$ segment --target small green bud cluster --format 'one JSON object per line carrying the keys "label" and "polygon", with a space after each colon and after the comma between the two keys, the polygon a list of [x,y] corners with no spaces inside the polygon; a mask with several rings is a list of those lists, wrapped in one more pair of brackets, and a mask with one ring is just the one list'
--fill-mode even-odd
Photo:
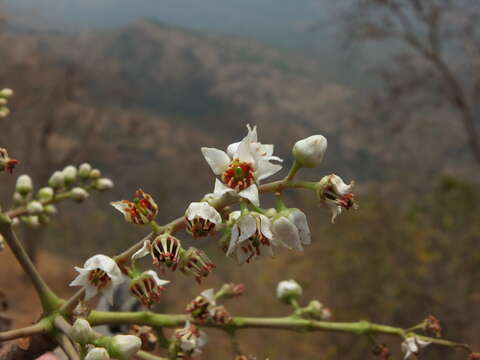
{"label": "small green bud cluster", "polygon": [[87,346],[89,349],[85,357],[85,360],[108,360],[112,358],[121,360],[125,360],[129,359],[133,356],[140,350],[142,343],[139,337],[132,335],[116,335],[112,337],[106,336],[98,336],[93,330],[87,320],[79,318],[74,322],[69,335],[71,339],[83,346]]}
{"label": "small green bud cluster", "polygon": [[6,118],[10,113],[10,111],[8,107],[7,108],[8,102],[8,98],[12,96],[13,95],[13,91],[12,90],[8,88],[3,88],[5,89],[0,90],[0,118]]}
{"label": "small green bud cluster", "polygon": [[26,225],[34,228],[49,222],[51,216],[56,214],[57,210],[53,204],[61,200],[69,198],[77,202],[82,202],[88,198],[91,190],[105,191],[113,187],[113,182],[107,178],[101,178],[100,170],[92,168],[90,164],[85,163],[77,167],[70,165],[66,166],[63,170],[54,172],[48,180],[48,186],[41,188],[34,195],[34,186],[31,177],[27,175],[22,175],[18,177],[16,185],[16,190],[13,196],[13,210],[24,207],[26,210],[20,218],[20,221]]}

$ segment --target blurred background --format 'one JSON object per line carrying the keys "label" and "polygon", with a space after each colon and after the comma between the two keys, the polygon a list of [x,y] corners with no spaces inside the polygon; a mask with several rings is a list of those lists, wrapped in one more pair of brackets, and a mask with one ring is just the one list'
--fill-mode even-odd
{"label": "blurred background", "polygon": [[[297,192],[289,195],[288,204],[306,210],[314,238],[304,253],[280,252],[275,258],[239,267],[207,240],[195,241],[217,262],[217,270],[200,286],[177,272],[166,276],[172,280],[159,311],[181,312],[185,304],[202,290],[229,281],[246,283],[247,295],[228,304],[234,315],[267,316],[286,315],[290,310],[275,299],[276,282],[293,277],[304,286],[306,300],[317,298],[331,308],[336,321],[354,321],[363,319],[405,327],[415,325],[432,313],[442,321],[445,337],[468,343],[479,350],[480,312],[480,185],[480,3],[476,0],[242,0],[81,0],[3,0],[0,4],[0,87],[12,87],[16,93],[10,102],[11,117],[0,121],[0,145],[21,162],[13,176],[2,174],[1,206],[8,209],[17,175],[29,173],[38,188],[44,185],[54,170],[88,161],[116,182],[115,190],[92,196],[85,204],[61,203],[60,213],[46,229],[22,231],[26,246],[53,287],[66,297],[74,291],[66,286],[73,277],[73,268],[95,253],[113,254],[137,241],[148,230],[127,224],[109,205],[110,200],[129,199],[138,187],[153,195],[160,207],[160,223],[181,215],[188,203],[213,190],[213,177],[199,150],[202,145],[223,148],[244,136],[247,124],[257,124],[262,143],[274,143],[276,152],[290,166],[290,150],[295,141],[312,134],[324,134],[330,146],[320,169],[303,171],[300,176],[315,180],[326,174],[337,173],[347,181],[354,179],[360,210],[346,212],[332,226],[329,213],[318,206],[310,194]],[[373,359],[369,339],[341,334],[300,334],[262,330],[240,332],[241,349],[262,359]],[[0,286],[11,306],[7,313],[17,325],[25,325],[40,313],[35,297],[8,251],[1,253]],[[207,347],[204,359],[228,359],[232,352],[222,333],[209,331],[214,346]],[[431,347],[425,353],[425,359],[465,359],[464,353]],[[400,358],[398,340],[379,339],[388,343]],[[186,235],[179,235],[189,246],[194,242]]]}

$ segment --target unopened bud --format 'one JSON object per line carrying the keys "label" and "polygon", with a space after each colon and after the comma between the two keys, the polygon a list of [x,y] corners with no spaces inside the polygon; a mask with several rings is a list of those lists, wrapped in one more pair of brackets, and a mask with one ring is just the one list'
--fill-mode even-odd
{"label": "unopened bud", "polygon": [[76,187],[71,190],[71,195],[72,199],[78,202],[81,202],[85,200],[89,196],[88,192],[84,189],[80,187]]}
{"label": "unopened bud", "polygon": [[27,209],[28,213],[32,215],[36,215],[41,214],[44,210],[44,208],[42,204],[38,201],[32,201],[27,204]]}
{"label": "unopened bud", "polygon": [[300,285],[295,281],[291,280],[280,281],[277,287],[277,298],[281,301],[287,304],[291,304],[292,300],[297,300],[302,294],[302,289]]}
{"label": "unopened bud", "polygon": [[59,171],[55,171],[50,178],[47,184],[55,190],[57,190],[63,187],[64,185],[64,176],[63,172]]}
{"label": "unopened bud", "polygon": [[90,175],[92,168],[90,164],[88,163],[84,163],[80,165],[78,171],[78,176],[82,179],[86,179],[90,177]]}
{"label": "unopened bud", "polygon": [[33,185],[30,176],[26,175],[22,175],[18,177],[16,184],[16,191],[22,195],[23,196],[25,196],[29,194],[33,189]]}
{"label": "unopened bud", "polygon": [[9,97],[13,95],[13,90],[9,88],[5,88],[1,90],[0,91],[0,97],[8,98]]}
{"label": "unopened bud", "polygon": [[114,185],[112,180],[111,180],[108,178],[101,178],[97,180],[95,184],[95,188],[99,191],[104,191],[112,189]]}
{"label": "unopened bud", "polygon": [[54,205],[50,204],[45,206],[44,205],[44,210],[46,214],[51,215],[56,215],[58,211],[57,212],[57,208]]}
{"label": "unopened bud", "polygon": [[70,165],[66,167],[65,167],[62,172],[64,176],[64,181],[66,185],[68,185],[76,181],[77,174],[77,170],[74,166]]}
{"label": "unopened bud", "polygon": [[10,114],[10,110],[6,107],[2,107],[1,109],[0,107],[0,118],[5,118]]}
{"label": "unopened bud", "polygon": [[[139,337],[132,335],[115,335],[112,340],[112,347],[114,350],[115,356],[121,359],[129,359],[139,351],[141,347],[142,343]],[[114,355],[112,352],[112,356]]]}
{"label": "unopened bud", "polygon": [[105,348],[101,348],[95,347],[89,351],[85,357],[85,360],[108,360],[111,358],[110,357],[106,349]]}
{"label": "unopened bud", "polygon": [[37,228],[41,225],[38,216],[23,216],[22,218],[21,216],[21,221],[26,225],[32,228]]}
{"label": "unopened bud", "polygon": [[42,201],[49,201],[53,199],[54,194],[54,190],[50,187],[44,187],[40,189],[37,194],[37,198]]}
{"label": "unopened bud", "polygon": [[80,318],[78,318],[74,323],[69,334],[72,339],[77,342],[83,345],[90,343],[95,338],[95,334],[87,320]]}
{"label": "unopened bud", "polygon": [[101,172],[100,170],[95,168],[96,169],[92,169],[90,173],[90,178],[93,179],[99,179],[101,176]]}
{"label": "unopened bud", "polygon": [[292,150],[293,155],[298,164],[302,166],[302,167],[311,168],[315,167],[319,165],[323,159],[325,152],[327,148],[327,141],[325,137],[321,135],[314,135],[301,140],[296,142]]}

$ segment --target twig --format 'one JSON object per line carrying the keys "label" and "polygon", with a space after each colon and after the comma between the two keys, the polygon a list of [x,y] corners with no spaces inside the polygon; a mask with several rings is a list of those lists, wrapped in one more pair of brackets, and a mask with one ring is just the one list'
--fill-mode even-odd
{"label": "twig", "polygon": [[25,327],[11,330],[3,332],[0,332],[0,342],[11,340],[13,339],[25,337],[33,335],[45,333],[46,331],[46,327],[44,323],[41,322],[27,327]]}
{"label": "twig", "polygon": [[79,355],[77,351],[74,346],[70,340],[65,334],[61,333],[57,333],[53,335],[53,336],[69,360],[80,360]]}

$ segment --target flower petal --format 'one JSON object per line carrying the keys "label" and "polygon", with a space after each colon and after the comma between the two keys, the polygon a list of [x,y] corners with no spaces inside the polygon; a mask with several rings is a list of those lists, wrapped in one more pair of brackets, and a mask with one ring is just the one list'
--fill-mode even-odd
{"label": "flower petal", "polygon": [[227,168],[231,161],[230,157],[223,151],[215,148],[202,147],[201,149],[203,156],[204,154],[205,159],[210,166],[215,175],[219,175],[223,173]]}
{"label": "flower petal", "polygon": [[234,159],[238,159],[242,162],[244,162],[254,164],[255,160],[251,152],[248,139],[248,136],[241,141],[236,150],[234,154]]}
{"label": "flower petal", "polygon": [[150,250],[150,242],[149,240],[145,240],[141,249],[140,249],[131,256],[131,260],[134,261],[144,257],[150,253],[149,248]]}
{"label": "flower petal", "polygon": [[282,169],[282,166],[277,164],[273,164],[268,161],[264,159],[260,159],[257,164],[256,173],[256,178],[260,181],[273,175]]}
{"label": "flower petal", "polygon": [[258,188],[256,184],[252,184],[247,188],[243,190],[238,193],[239,196],[248,200],[253,204],[257,206],[259,206],[259,197]]}
{"label": "flower petal", "polygon": [[272,229],[273,237],[274,241],[281,244],[289,249],[303,250],[300,240],[299,232],[296,226],[288,219],[284,216],[281,216],[273,221]]}
{"label": "flower petal", "polygon": [[289,218],[297,228],[299,233],[301,243],[305,245],[309,245],[311,242],[311,235],[306,215],[300,210],[299,209],[295,209],[290,213]]}
{"label": "flower petal", "polygon": [[237,243],[239,243],[249,238],[255,234],[257,229],[257,226],[255,218],[252,215],[248,214],[247,215],[243,215],[238,221],[238,226],[240,230],[240,232]]}

